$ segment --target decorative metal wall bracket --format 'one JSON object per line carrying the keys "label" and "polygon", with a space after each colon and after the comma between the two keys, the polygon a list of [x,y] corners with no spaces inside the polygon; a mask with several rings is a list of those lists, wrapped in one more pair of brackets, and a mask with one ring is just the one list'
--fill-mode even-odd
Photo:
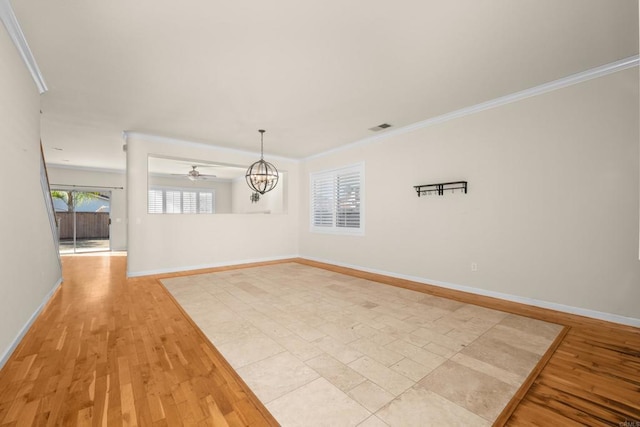
{"label": "decorative metal wall bracket", "polygon": [[428,195],[432,194],[443,195],[445,191],[451,190],[453,193],[456,190],[460,190],[466,194],[467,192],[467,181],[455,181],[457,182],[452,182],[431,184],[414,186],[414,188],[417,192],[419,198],[422,195]]}

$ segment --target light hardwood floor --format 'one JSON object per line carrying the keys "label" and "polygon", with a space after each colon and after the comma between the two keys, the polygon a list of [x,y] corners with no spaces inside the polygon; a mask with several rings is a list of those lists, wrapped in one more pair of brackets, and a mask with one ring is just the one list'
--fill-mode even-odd
{"label": "light hardwood floor", "polygon": [[256,425],[278,425],[272,417],[154,278],[125,280],[126,256],[64,256],[63,261],[63,284],[22,341],[0,374],[0,425],[145,425],[171,426],[188,425]]}
{"label": "light hardwood floor", "polygon": [[[64,283],[34,324],[0,373],[0,425],[278,425],[274,419],[161,285],[157,279],[179,274],[129,279],[125,278],[126,256],[63,256]],[[377,281],[566,325],[568,331],[546,363],[530,378],[529,387],[520,391],[498,420],[497,424],[518,425],[591,425],[640,426],[640,333],[638,329],[527,306],[417,284],[410,282],[303,260],[295,261]]]}

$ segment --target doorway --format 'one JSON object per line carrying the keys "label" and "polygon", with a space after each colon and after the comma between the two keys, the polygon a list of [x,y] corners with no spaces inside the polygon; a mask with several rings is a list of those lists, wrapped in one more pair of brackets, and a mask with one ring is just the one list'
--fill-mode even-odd
{"label": "doorway", "polygon": [[63,189],[53,189],[51,193],[54,204],[59,240],[59,246],[60,254],[68,254],[101,251],[107,251],[111,250],[110,239],[110,209],[111,191],[90,191]]}

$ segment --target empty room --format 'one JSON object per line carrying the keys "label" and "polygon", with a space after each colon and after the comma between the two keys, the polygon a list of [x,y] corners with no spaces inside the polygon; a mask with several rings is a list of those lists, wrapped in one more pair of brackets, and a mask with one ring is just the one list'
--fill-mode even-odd
{"label": "empty room", "polygon": [[639,9],[637,0],[485,0],[370,2],[221,2],[0,0],[0,137],[5,206],[1,210],[3,279],[0,284],[0,426],[46,425],[383,426],[541,425],[640,426],[640,142]]}

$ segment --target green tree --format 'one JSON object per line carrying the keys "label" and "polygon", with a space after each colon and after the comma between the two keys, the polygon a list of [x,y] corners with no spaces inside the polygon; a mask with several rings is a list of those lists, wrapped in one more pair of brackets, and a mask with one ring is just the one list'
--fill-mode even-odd
{"label": "green tree", "polygon": [[85,192],[69,190],[68,191],[60,190],[51,190],[51,197],[59,199],[64,201],[67,206],[68,213],[74,211],[77,206],[79,206],[85,202],[96,198],[101,194],[97,192]]}

